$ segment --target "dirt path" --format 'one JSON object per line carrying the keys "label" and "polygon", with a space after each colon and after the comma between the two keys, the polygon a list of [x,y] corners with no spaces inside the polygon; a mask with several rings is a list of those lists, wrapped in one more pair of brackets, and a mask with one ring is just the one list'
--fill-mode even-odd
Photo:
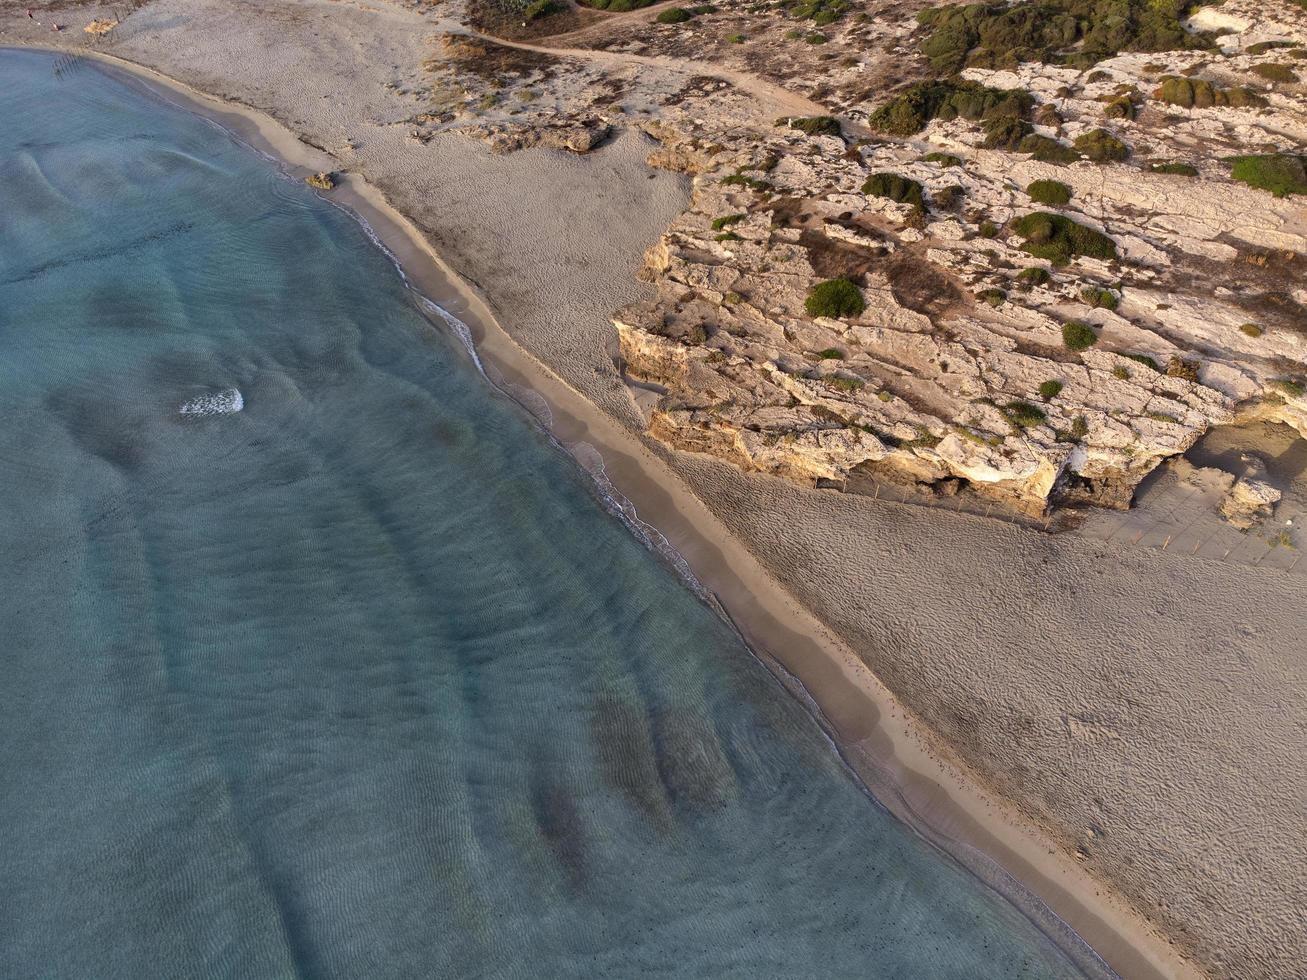
{"label": "dirt path", "polygon": [[489,43],[524,51],[567,57],[602,65],[623,66],[645,66],[685,75],[716,78],[727,82],[759,103],[765,113],[775,117],[788,116],[816,116],[829,114],[825,107],[801,95],[747,73],[715,64],[661,55],[644,55],[565,45],[581,36],[591,34],[599,27],[610,27],[621,18],[641,18],[673,4],[669,1],[626,14],[621,14],[571,33],[550,38],[547,43],[517,41],[479,32],[463,26],[451,24],[449,30]]}

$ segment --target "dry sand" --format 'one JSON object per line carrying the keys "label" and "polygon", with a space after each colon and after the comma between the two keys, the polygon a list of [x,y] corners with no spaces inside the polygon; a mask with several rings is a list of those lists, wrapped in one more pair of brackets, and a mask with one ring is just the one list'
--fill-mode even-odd
{"label": "dry sand", "polygon": [[[419,103],[387,85],[414,86],[434,22],[379,0],[352,4],[315,0],[158,0],[130,17],[109,51],[206,91],[258,109],[336,155],[406,213],[456,273],[477,286],[489,307],[423,262],[420,249],[356,180],[344,190],[422,275],[422,285],[477,325],[483,349],[512,382],[528,382],[551,402],[561,438],[601,446],[610,477],[687,558],[753,641],[795,673],[817,701],[848,754],[888,805],[996,858],[1088,939],[1125,978],[1190,975],[1190,967],[1119,899],[1121,895],[1218,977],[1297,977],[1307,959],[1307,866],[1302,859],[1307,676],[1299,621],[1307,592],[1304,576],[1064,535],[1049,538],[999,521],[800,488],[700,458],[667,456],[632,437],[640,419],[612,364],[617,343],[607,315],[643,290],[633,277],[641,255],[686,201],[684,181],[646,168],[644,138],[632,133],[585,159],[537,149],[501,158],[456,135],[421,145],[405,138],[402,120]],[[0,43],[52,43],[60,38],[28,24],[19,4],[0,3]],[[264,124],[264,134],[297,163],[318,168],[321,159]],[[99,14],[92,4],[55,16],[75,25]]]}

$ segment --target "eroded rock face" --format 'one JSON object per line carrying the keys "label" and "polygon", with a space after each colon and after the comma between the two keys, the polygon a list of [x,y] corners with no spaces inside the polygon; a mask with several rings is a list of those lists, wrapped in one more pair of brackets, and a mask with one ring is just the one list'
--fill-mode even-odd
{"label": "eroded rock face", "polygon": [[[1056,165],[982,147],[983,132],[962,120],[932,123],[918,138],[861,144],[779,128],[763,133],[706,115],[668,112],[651,132],[662,142],[650,161],[696,175],[693,205],[649,252],[643,277],[658,286],[658,298],[622,309],[614,318],[629,375],[663,387],[648,431],[676,449],[717,454],[741,466],[807,483],[838,484],[869,465],[919,483],[964,480],[974,489],[1037,511],[1062,501],[1128,507],[1138,482],[1163,460],[1185,452],[1208,428],[1255,416],[1283,421],[1307,435],[1307,408],[1300,380],[1307,371],[1307,295],[1287,287],[1307,272],[1307,216],[1300,199],[1280,200],[1214,173],[1193,177],[1145,170],[1133,163]],[[1084,87],[1082,73],[1045,65],[1024,65],[1020,73],[977,73],[986,84],[1027,89],[1056,109],[1048,135],[1067,139],[1102,124],[1103,100],[1125,85],[1171,69],[1157,61],[1197,59],[1182,55],[1123,55],[1102,65],[1102,79]],[[1134,141],[1167,160],[1189,153],[1196,127],[1273,142],[1307,121],[1301,96],[1271,93],[1277,109],[1198,109],[1184,128],[1160,111],[1139,113]],[[1054,211],[1112,238],[1116,259],[1077,256],[1059,268],[1026,252],[1017,219],[1041,209],[1023,189],[1038,179],[1064,183],[1072,200]],[[839,319],[809,316],[803,303],[812,285],[837,277],[857,283],[867,308]],[[925,209],[863,192],[869,176],[892,173],[921,184]],[[1075,351],[1064,340],[1063,325],[1074,319],[1092,328],[1093,346]],[[1083,90],[1057,96],[1078,79]]]}

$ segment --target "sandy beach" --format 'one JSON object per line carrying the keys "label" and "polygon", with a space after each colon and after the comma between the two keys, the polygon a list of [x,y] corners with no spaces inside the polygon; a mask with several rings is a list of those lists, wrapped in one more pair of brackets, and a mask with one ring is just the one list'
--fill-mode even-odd
{"label": "sandy beach", "polygon": [[[1307,955],[1307,877],[1300,859],[1307,691],[1297,613],[1307,595],[1307,577],[1268,567],[1207,559],[1072,533],[1046,535],[1000,520],[800,487],[655,445],[642,435],[643,418],[617,368],[612,312],[648,291],[635,277],[643,252],[687,204],[688,179],[646,165],[654,143],[633,127],[586,157],[538,148],[500,156],[464,136],[413,142],[404,125],[438,21],[411,5],[309,1],[258,4],[157,0],[127,18],[114,42],[96,51],[282,160],[297,174],[333,169],[346,175],[331,199],[361,215],[398,259],[417,289],[469,324],[480,356],[508,391],[542,396],[561,444],[598,450],[607,479],[686,561],[757,651],[790,674],[811,698],[846,757],[881,801],[1019,901],[1026,888],[1055,913],[1040,924],[1053,934],[1066,922],[1122,977],[1293,977]],[[0,45],[82,45],[80,27],[61,38],[7,3],[0,8]],[[93,4],[40,13],[77,26],[101,12]]]}

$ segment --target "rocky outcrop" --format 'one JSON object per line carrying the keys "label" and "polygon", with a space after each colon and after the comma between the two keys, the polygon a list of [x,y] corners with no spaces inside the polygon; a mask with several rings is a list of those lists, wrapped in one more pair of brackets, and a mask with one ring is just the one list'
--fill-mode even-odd
{"label": "rocky outcrop", "polygon": [[1244,475],[1233,481],[1222,502],[1220,509],[1222,515],[1229,524],[1242,530],[1248,530],[1259,525],[1273,514],[1275,506],[1282,497],[1281,491],[1267,482],[1265,465],[1261,459],[1245,453],[1241,459],[1245,469]]}
{"label": "rocky outcrop", "polygon": [[[953,489],[958,482],[1031,511],[1066,502],[1128,507],[1137,484],[1163,460],[1185,452],[1210,427],[1254,417],[1285,421],[1307,435],[1302,379],[1307,373],[1307,291],[1293,288],[1307,266],[1307,224],[1300,204],[1230,183],[1227,175],[1193,176],[1143,169],[1136,163],[1056,165],[984,147],[985,131],[962,120],[932,123],[918,138],[861,142],[779,128],[762,133],[699,114],[667,112],[650,132],[661,142],[650,162],[697,175],[692,206],[649,253],[642,277],[658,286],[657,296],[615,314],[627,373],[661,392],[649,416],[649,433],[676,449],[716,454],[740,466],[809,484],[842,485],[860,471]],[[1166,56],[1125,55],[1104,64],[1103,80],[1067,95],[1079,73],[1051,66],[1023,65],[1020,73],[978,73],[990,86],[1027,88],[1051,106],[1049,138],[1071,138],[1101,124],[1103,100],[1135,78],[1140,86]],[[1050,263],[1018,219],[1041,209],[1023,190],[1037,179],[1065,184],[1071,198],[1056,214],[1112,240],[1102,257],[1074,254]],[[812,315],[804,303],[814,284],[841,277],[856,284],[866,308],[834,318]],[[1131,138],[1165,159],[1181,158],[1189,144],[1174,121],[1142,115]],[[1281,140],[1298,116],[1212,108],[1258,130],[1260,143]],[[921,203],[876,195],[888,184],[922,189]]]}

